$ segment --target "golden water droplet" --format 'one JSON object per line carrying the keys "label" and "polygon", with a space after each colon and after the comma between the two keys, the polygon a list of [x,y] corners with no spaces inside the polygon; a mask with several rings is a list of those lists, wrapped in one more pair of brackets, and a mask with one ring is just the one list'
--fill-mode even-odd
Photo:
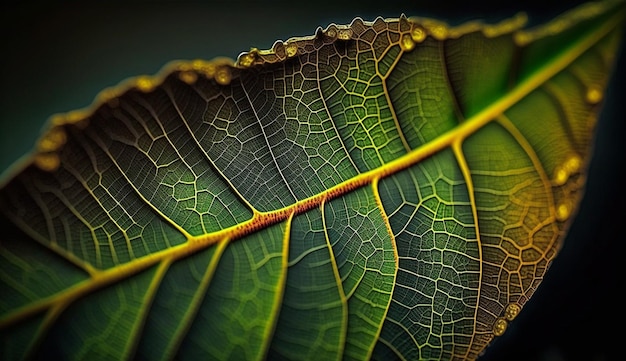
{"label": "golden water droplet", "polygon": [[215,73],[215,79],[217,83],[223,85],[227,85],[230,83],[231,79],[231,73],[229,68],[225,66],[221,66],[223,67],[218,68],[216,72]]}
{"label": "golden water droplet", "polygon": [[333,26],[331,26],[325,33],[325,35],[333,39],[337,37],[337,29]]}
{"label": "golden water droplet", "polygon": [[248,53],[244,53],[239,59],[239,65],[243,67],[249,67],[253,64],[256,59],[256,53],[255,48]]}
{"label": "golden water droplet", "polygon": [[298,49],[297,45],[294,43],[288,43],[286,44],[285,45],[285,52],[288,58],[289,57],[294,57],[296,54],[297,56]]}
{"label": "golden water droplet", "polygon": [[136,81],[136,87],[141,91],[145,92],[149,92],[153,90],[155,85],[155,83],[151,78],[146,76],[141,76],[143,77],[139,77]]}
{"label": "golden water droplet", "polygon": [[39,142],[38,146],[38,150],[42,152],[50,152],[55,151],[65,144],[66,140],[66,134],[64,130],[59,127],[55,127],[50,130]]}
{"label": "golden water droplet", "polygon": [[566,161],[565,166],[565,167],[570,174],[578,172],[580,169],[582,162],[581,158],[577,155],[573,155]]}
{"label": "golden water droplet", "polygon": [[561,203],[557,208],[556,213],[556,217],[558,221],[563,221],[567,220],[570,215],[571,211],[570,207],[569,205],[565,203]]}
{"label": "golden water droplet", "polygon": [[405,51],[409,51],[413,49],[415,47],[415,43],[412,38],[409,34],[404,34],[401,39],[400,44],[401,49]]}
{"label": "golden water droplet", "polygon": [[427,35],[425,30],[422,27],[416,26],[412,29],[411,34],[411,36],[414,42],[419,43],[423,42],[426,38]]}
{"label": "golden water droplet", "polygon": [[555,173],[554,182],[554,184],[558,186],[562,185],[566,183],[569,177],[569,174],[567,170],[563,167],[558,167]]}
{"label": "golden water droplet", "polygon": [[521,310],[521,308],[518,304],[514,303],[509,303],[511,304],[508,304],[505,310],[504,316],[506,320],[511,321],[518,315]]}
{"label": "golden water droplet", "polygon": [[34,163],[38,167],[42,170],[51,172],[57,170],[60,164],[60,159],[56,153],[40,153],[35,156]]}
{"label": "golden water droplet", "polygon": [[596,86],[590,86],[587,90],[586,97],[586,101],[590,103],[591,104],[595,104],[599,103],[602,99],[603,98],[603,94],[602,89]]}
{"label": "golden water droplet", "polygon": [[190,85],[194,85],[197,80],[197,75],[195,72],[189,71],[183,71],[178,74],[180,80]]}
{"label": "golden water droplet", "polygon": [[493,333],[495,336],[499,336],[503,335],[507,328],[508,323],[505,318],[498,317],[500,318],[497,318],[493,326]]}
{"label": "golden water droplet", "polygon": [[350,40],[353,34],[353,33],[352,29],[348,29],[339,29],[337,33],[337,38],[341,40]]}
{"label": "golden water droplet", "polygon": [[579,155],[574,154],[569,157],[562,165],[556,168],[554,177],[553,181],[555,185],[559,186],[565,184],[568,180],[572,174],[579,172],[582,165],[582,160]]}

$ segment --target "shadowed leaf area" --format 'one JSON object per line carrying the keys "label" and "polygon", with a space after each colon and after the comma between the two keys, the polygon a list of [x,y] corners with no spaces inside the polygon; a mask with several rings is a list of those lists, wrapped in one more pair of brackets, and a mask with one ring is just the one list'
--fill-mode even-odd
{"label": "shadowed leaf area", "polygon": [[139,76],[101,93],[91,107],[55,116],[31,153],[11,168],[0,182],[0,336],[2,359],[174,359],[459,360],[476,359],[495,338],[504,334],[539,285],[562,244],[583,193],[596,124],[620,39],[625,6],[619,0],[584,4],[544,24],[527,28],[524,14],[493,24],[474,22],[451,26],[433,19],[417,17],[365,20],[318,29],[310,36],[277,41],[271,49],[243,52],[235,62],[225,59],[172,62],[155,76]]}

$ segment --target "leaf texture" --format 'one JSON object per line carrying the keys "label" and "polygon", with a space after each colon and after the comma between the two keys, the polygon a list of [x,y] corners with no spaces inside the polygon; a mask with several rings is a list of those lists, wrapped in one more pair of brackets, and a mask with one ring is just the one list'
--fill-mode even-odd
{"label": "leaf texture", "polygon": [[495,337],[501,335],[535,291],[559,249],[582,194],[595,125],[620,35],[624,12],[621,1],[587,4],[537,28],[525,29],[523,15],[492,25],[473,22],[454,27],[428,18],[355,20],[349,25],[331,25],[311,36],[276,42],[272,49],[243,52],[235,63],[228,60],[175,62],[153,77],[139,77],[103,92],[91,108],[56,116],[30,156],[2,181],[0,191],[0,221],[3,231],[0,252],[0,328],[3,359],[39,358],[178,359],[475,359]]}

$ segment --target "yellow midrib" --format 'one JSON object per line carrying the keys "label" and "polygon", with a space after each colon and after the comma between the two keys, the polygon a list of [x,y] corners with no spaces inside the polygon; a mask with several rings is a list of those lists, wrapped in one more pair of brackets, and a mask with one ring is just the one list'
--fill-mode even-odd
{"label": "yellow midrib", "polygon": [[304,212],[318,206],[327,200],[335,198],[361,187],[405,169],[469,136],[504,112],[566,67],[616,27],[622,19],[622,13],[618,12],[600,27],[530,76],[498,100],[461,124],[424,145],[380,167],[358,175],[334,186],[324,192],[299,201],[289,206],[269,212],[254,211],[251,220],[209,234],[188,237],[188,242],[163,250],[106,270],[96,270],[89,272],[90,278],[60,292],[37,301],[16,310],[0,321],[0,329],[7,327],[29,316],[42,311],[54,304],[67,305],[90,292],[139,272],[161,261],[175,261],[221,241],[238,239],[259,229],[287,220],[290,216]]}

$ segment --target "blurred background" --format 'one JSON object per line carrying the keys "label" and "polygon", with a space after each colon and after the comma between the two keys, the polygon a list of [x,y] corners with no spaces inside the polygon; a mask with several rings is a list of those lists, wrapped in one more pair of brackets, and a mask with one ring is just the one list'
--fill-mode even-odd
{"label": "blurred background", "polygon": [[[187,2],[104,1],[96,5],[78,1],[16,2],[4,6],[0,16],[0,41],[2,52],[0,59],[0,172],[4,172],[20,157],[30,151],[49,117],[53,114],[86,107],[103,88],[116,85],[130,76],[155,73],[168,62],[179,59],[210,59],[220,56],[236,58],[238,54],[251,48],[270,49],[275,40],[313,34],[318,26],[324,27],[330,23],[347,24],[356,16],[372,21],[378,16],[398,18],[401,14],[439,18],[453,24],[475,19],[493,22],[512,16],[522,10],[528,13],[531,25],[542,23],[583,1],[529,1],[511,2],[494,8],[490,1],[478,0],[456,3],[448,1],[402,1],[295,0],[291,1],[249,1]],[[626,220],[626,189],[622,189],[621,168],[626,167],[626,128],[624,124],[624,81],[624,49],[623,45],[598,126],[596,145],[589,173],[587,191],[564,246],[535,295],[502,337],[489,347],[482,360],[614,360],[624,333],[622,306],[618,293],[624,284],[620,250],[626,237],[621,233]]]}

